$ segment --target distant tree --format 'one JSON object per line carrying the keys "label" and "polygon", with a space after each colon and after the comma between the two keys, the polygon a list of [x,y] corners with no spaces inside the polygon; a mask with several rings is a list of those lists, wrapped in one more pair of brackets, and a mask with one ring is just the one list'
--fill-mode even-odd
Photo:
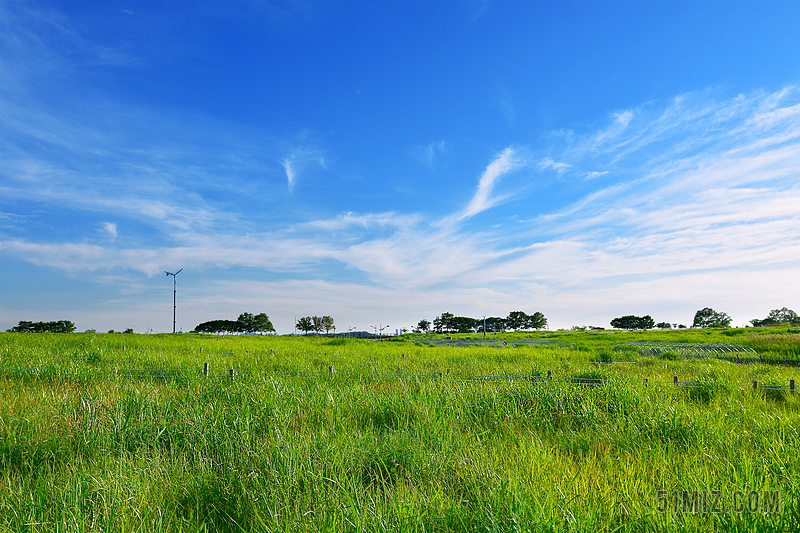
{"label": "distant tree", "polygon": [[637,329],[639,321],[639,317],[632,315],[628,315],[616,318],[611,320],[610,324],[613,328],[630,330]]}
{"label": "distant tree", "polygon": [[532,315],[529,315],[521,311],[512,311],[504,321],[504,325],[507,329],[516,330],[537,330],[545,328],[547,324],[547,320],[541,312],[536,312]]}
{"label": "distant tree", "polygon": [[241,328],[241,324],[237,321],[227,320],[213,320],[202,323],[195,327],[195,331],[199,333],[216,334],[222,334],[239,332]]}
{"label": "distant tree", "polygon": [[334,319],[330,316],[323,316],[321,320],[321,324],[323,329],[325,330],[326,336],[332,328],[333,330],[335,326],[335,324]]}
{"label": "distant tree", "polygon": [[780,324],[800,325],[800,318],[793,310],[783,307],[784,308],[772,310],[766,318],[762,320],[754,319],[749,322],[755,327],[761,327]]}
{"label": "distant tree", "polygon": [[455,316],[451,313],[446,312],[433,319],[433,328],[436,333],[443,333],[455,331],[455,326],[454,322]]}
{"label": "distant tree", "polygon": [[660,329],[672,329],[672,325],[669,323],[665,322],[661,322],[657,324],[656,323],[656,327]]}
{"label": "distant tree", "polygon": [[240,333],[252,333],[256,332],[256,326],[254,314],[245,312],[245,313],[240,314],[236,321],[237,322],[236,331]]}
{"label": "distant tree", "polygon": [[724,312],[718,312],[709,307],[696,311],[692,327],[697,328],[722,327],[729,327],[732,318]]}
{"label": "distant tree", "polygon": [[427,333],[431,327],[431,323],[427,320],[423,319],[418,322],[417,327],[417,331],[423,333]]}
{"label": "distant tree", "polygon": [[315,330],[315,326],[312,317],[301,317],[297,322],[296,326],[300,330],[306,333],[310,332]]}
{"label": "distant tree", "polygon": [[640,317],[633,315],[627,315],[619,318],[612,319],[610,323],[612,327],[619,329],[625,329],[629,330],[640,329],[644,330],[647,329],[652,329],[655,325],[654,321],[650,315],[647,315]]}
{"label": "distant tree", "polygon": [[543,313],[537,311],[532,315],[530,315],[528,320],[527,327],[530,329],[539,330],[547,327],[547,320]]}
{"label": "distant tree", "polygon": [[528,315],[521,311],[511,311],[506,319],[506,327],[511,330],[518,330],[525,329],[528,322]]}
{"label": "distant tree", "polygon": [[133,334],[134,332],[135,331],[131,328],[126,328],[123,333],[126,334]]}
{"label": "distant tree", "polygon": [[61,321],[43,322],[20,321],[17,326],[13,327],[8,331],[13,332],[38,333],[44,332],[61,333],[73,333],[76,329],[74,324],[68,320],[59,320]]}
{"label": "distant tree", "polygon": [[487,317],[481,321],[478,331],[482,333],[484,332],[484,323],[486,332],[496,332],[505,330],[505,319],[498,317]]}
{"label": "distant tree", "polygon": [[254,316],[254,332],[262,333],[274,333],[275,329],[268,316],[264,313],[260,313]]}

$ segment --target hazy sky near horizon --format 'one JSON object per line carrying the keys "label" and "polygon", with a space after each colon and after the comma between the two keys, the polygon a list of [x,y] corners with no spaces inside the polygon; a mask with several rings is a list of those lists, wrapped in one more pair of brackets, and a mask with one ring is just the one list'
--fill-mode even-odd
{"label": "hazy sky near horizon", "polygon": [[696,310],[709,306],[731,315],[736,326],[784,306],[800,310],[800,1],[503,2],[0,2],[0,331],[22,320],[72,320],[80,330],[172,331],[172,279],[162,272],[179,270],[177,328],[187,332],[203,321],[266,311],[281,334],[291,332],[295,316],[333,315],[338,331],[389,324],[392,331],[447,312],[462,316],[504,316],[515,310],[544,312],[552,329],[583,325],[608,326],[614,316],[650,314],[655,320],[689,325]]}

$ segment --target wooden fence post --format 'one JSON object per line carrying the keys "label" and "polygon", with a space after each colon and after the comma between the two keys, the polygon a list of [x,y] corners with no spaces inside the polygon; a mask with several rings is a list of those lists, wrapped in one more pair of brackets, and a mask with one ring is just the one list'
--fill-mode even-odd
{"label": "wooden fence post", "polygon": [[758,385],[757,381],[753,381],[753,388],[754,390],[758,388]]}
{"label": "wooden fence post", "polygon": [[208,377],[209,373],[209,363],[204,363],[203,370],[203,375],[206,377]]}
{"label": "wooden fence post", "polygon": [[235,371],[234,369],[230,369],[229,372],[231,378],[233,379],[235,375]]}
{"label": "wooden fence post", "polygon": [[677,386],[679,382],[678,381],[678,376],[674,376],[674,378],[673,382],[675,386]]}
{"label": "wooden fence post", "polygon": [[790,391],[793,395],[795,392],[795,380],[791,379],[789,384],[790,388]]}

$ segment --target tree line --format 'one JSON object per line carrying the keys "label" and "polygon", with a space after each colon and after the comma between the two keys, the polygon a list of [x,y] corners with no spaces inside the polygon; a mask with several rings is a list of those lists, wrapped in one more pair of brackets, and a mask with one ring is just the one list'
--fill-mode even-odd
{"label": "tree line", "polygon": [[236,321],[230,320],[213,320],[201,323],[193,330],[198,333],[221,334],[242,333],[273,333],[276,331],[268,316],[264,313],[254,315],[250,313],[241,313]]}
{"label": "tree line", "polygon": [[69,320],[58,320],[60,321],[43,322],[19,321],[18,325],[8,330],[10,332],[15,332],[38,333],[42,332],[65,333],[73,333],[77,327]]}
{"label": "tree line", "polygon": [[332,329],[335,333],[335,320],[330,316],[308,316],[306,317],[301,317],[296,323],[296,328],[307,334],[312,331],[320,333],[324,330],[327,335]]}
{"label": "tree line", "polygon": [[511,311],[507,317],[488,317],[479,319],[467,317],[462,317],[446,312],[435,318],[432,323],[426,319],[421,319],[414,330],[418,333],[425,333],[432,332],[440,334],[445,333],[484,333],[511,330],[538,330],[547,327],[547,320],[541,312],[535,312],[531,316],[521,311]]}
{"label": "tree line", "polygon": [[764,319],[754,319],[749,322],[755,327],[761,327],[782,324],[787,324],[796,326],[800,325],[800,318],[796,312],[785,307],[770,311],[769,315]]}
{"label": "tree line", "polygon": [[[665,322],[655,323],[650,314],[642,317],[632,315],[611,319],[611,326],[618,329],[635,330],[644,330],[656,327],[660,329],[671,329],[672,325]],[[732,319],[727,313],[713,310],[713,308],[707,307],[695,312],[692,328],[729,327]],[[785,307],[770,311],[768,317],[762,320],[754,319],[749,322],[755,327],[760,327],[779,324],[800,325],[800,317],[792,310]],[[678,325],[677,328],[684,328],[684,325]]]}

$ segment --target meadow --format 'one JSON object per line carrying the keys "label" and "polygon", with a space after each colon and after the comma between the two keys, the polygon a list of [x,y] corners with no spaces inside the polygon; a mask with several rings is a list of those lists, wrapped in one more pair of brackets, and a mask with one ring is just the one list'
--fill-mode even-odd
{"label": "meadow", "polygon": [[[765,364],[741,365],[722,360],[644,357],[613,351],[619,341],[720,342],[745,344],[766,358],[800,358],[800,335],[778,328],[656,331],[629,333],[606,331],[517,333],[510,337],[560,340],[568,347],[532,346],[513,348],[435,347],[412,344],[415,334],[388,342],[316,337],[0,333],[0,531],[504,531],[800,531],[800,397],[785,390],[753,389],[752,383],[784,386],[800,377],[800,368]],[[171,369],[157,374],[133,374],[129,369]],[[674,386],[675,376],[694,387]],[[576,384],[564,378],[598,379]]]}

